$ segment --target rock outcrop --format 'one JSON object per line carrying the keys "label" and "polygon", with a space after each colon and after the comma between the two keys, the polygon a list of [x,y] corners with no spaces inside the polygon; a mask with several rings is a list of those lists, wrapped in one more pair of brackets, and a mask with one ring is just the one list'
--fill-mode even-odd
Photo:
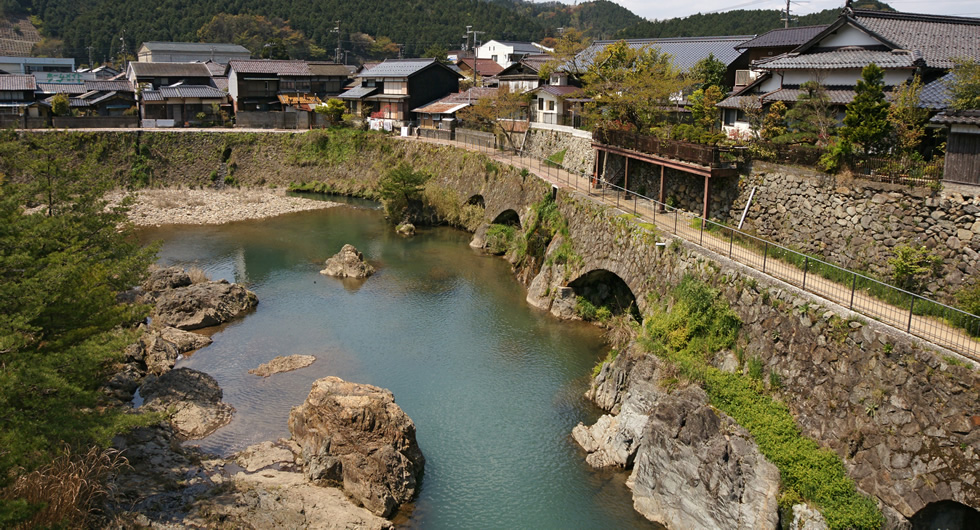
{"label": "rock outcrop", "polygon": [[292,355],[288,356],[278,356],[267,363],[262,364],[256,368],[248,371],[251,374],[266,377],[274,374],[296,370],[312,365],[316,361],[316,357],[311,355]]}
{"label": "rock outcrop", "polygon": [[314,382],[310,393],[303,404],[292,409],[289,419],[289,428],[293,439],[301,447],[304,473],[308,480],[321,484],[341,486],[348,495],[373,513],[383,516],[390,516],[398,506],[411,500],[418,491],[424,467],[424,458],[416,441],[414,423],[395,402],[391,392],[374,386],[347,382],[335,377],[327,377]]}
{"label": "rock outcrop", "polygon": [[221,401],[223,392],[214,378],[202,372],[186,368],[179,368],[158,376],[147,376],[140,390],[144,402],[141,408],[153,411],[173,411],[170,421],[178,435],[184,439],[200,439],[229,423],[235,409],[230,405]]}
{"label": "rock outcrop", "polygon": [[411,236],[415,235],[416,231],[416,227],[411,223],[401,223],[396,228],[396,232],[401,235],[406,236]]}
{"label": "rock outcrop", "polygon": [[256,306],[258,302],[256,295],[238,284],[231,284],[224,280],[196,284],[163,291],[158,294],[155,308],[151,316],[154,326],[164,325],[174,327],[181,330],[192,330],[217,325],[239,316]]}
{"label": "rock outcrop", "polygon": [[326,267],[320,271],[322,274],[342,278],[350,278],[361,279],[366,278],[375,272],[375,268],[365,261],[363,255],[353,246],[349,244],[345,244],[339,252],[326,260]]}
{"label": "rock outcrop", "polygon": [[666,393],[658,382],[666,376],[653,356],[633,355],[628,350],[601,371],[591,397],[606,408],[616,410],[619,414],[602,416],[592,427],[578,425],[572,435],[588,453],[587,462],[594,467],[616,467],[633,470],[627,484],[633,491],[635,509],[647,518],[671,528],[774,528],[778,522],[779,470],[763,457],[748,432],[727,416],[709,406],[703,390],[692,385]]}
{"label": "rock outcrop", "polygon": [[153,268],[142,286],[143,290],[149,293],[188,286],[192,284],[190,276],[180,267],[174,266],[163,268]]}

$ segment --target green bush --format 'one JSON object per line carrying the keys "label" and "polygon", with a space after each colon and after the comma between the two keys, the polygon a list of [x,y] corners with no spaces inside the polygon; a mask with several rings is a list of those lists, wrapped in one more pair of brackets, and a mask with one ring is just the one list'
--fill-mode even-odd
{"label": "green bush", "polygon": [[645,348],[677,367],[681,375],[704,386],[712,405],[729,415],[750,432],[764,456],[780,470],[785,499],[801,498],[817,506],[832,529],[875,529],[883,527],[884,519],[872,500],[858,493],[853,482],[848,478],[841,460],[833,451],[821,448],[812,440],[803,436],[788,408],[783,404],[764,394],[759,380],[762,376],[762,363],[757,357],[750,360],[750,377],[720,371],[709,364],[709,359],[718,351],[735,345],[741,322],[717,290],[688,275],[671,293],[670,299],[654,303],[644,322],[644,334],[639,341]]}
{"label": "green bush", "polygon": [[924,246],[916,247],[908,245],[899,245],[894,248],[894,256],[887,261],[892,268],[892,278],[895,286],[914,293],[920,293],[928,282],[938,277],[942,272],[943,261],[941,257],[935,254]]}
{"label": "green bush", "polygon": [[597,307],[587,299],[579,295],[576,300],[575,311],[578,316],[587,321],[592,321],[596,320],[597,312]]}
{"label": "green bush", "polygon": [[513,247],[517,230],[514,226],[497,224],[491,224],[487,230],[485,240],[485,250],[493,254],[504,254]]}

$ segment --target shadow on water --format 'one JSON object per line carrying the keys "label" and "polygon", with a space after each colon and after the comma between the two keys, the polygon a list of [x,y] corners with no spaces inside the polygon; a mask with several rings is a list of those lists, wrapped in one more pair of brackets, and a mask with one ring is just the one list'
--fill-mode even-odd
{"label": "shadow on water", "polygon": [[[224,455],[268,439],[288,436],[287,420],[290,408],[303,402],[314,380],[330,375],[390,389],[416,425],[418,441],[427,459],[420,497],[398,517],[399,526],[433,528],[651,528],[650,524],[634,512],[623,474],[590,470],[569,433],[578,422],[592,423],[601,412],[583,397],[591,368],[607,352],[599,331],[588,324],[560,322],[526,305],[524,292],[504,260],[479,254],[467,247],[471,235],[447,228],[426,229],[413,238],[398,237],[376,209],[346,206],[218,226],[150,228],[140,234],[146,240],[164,240],[159,259],[162,265],[200,266],[213,277],[248,283],[261,301],[253,314],[213,330],[214,343],[178,363],[215,376],[236,413],[231,423],[207,438],[191,443]],[[325,260],[347,243],[354,244],[379,271],[355,289],[345,282],[318,274]],[[318,360],[308,368],[264,378],[246,373],[277,355],[313,354]]]}

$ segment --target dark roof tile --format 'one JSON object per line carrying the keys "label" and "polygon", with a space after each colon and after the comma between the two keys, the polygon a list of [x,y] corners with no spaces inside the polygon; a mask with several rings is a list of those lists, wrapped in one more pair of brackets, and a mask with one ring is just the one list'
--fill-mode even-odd
{"label": "dark roof tile", "polygon": [[816,26],[809,26],[790,28],[781,28],[772,30],[740,44],[735,48],[740,49],[797,46],[802,45],[827,28],[827,25],[820,25]]}

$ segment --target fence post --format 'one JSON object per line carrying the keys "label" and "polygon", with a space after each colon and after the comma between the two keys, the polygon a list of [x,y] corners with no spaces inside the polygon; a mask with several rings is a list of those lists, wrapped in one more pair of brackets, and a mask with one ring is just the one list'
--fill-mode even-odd
{"label": "fence post", "polygon": [[731,259],[732,258],[733,248],[734,235],[735,231],[734,229],[730,229],[730,234],[731,238],[730,238],[729,259]]}
{"label": "fence post", "polygon": [[856,287],[856,283],[857,275],[856,273],[852,273],[852,289],[850,299],[849,309],[853,310],[854,299]]}
{"label": "fence post", "polygon": [[705,222],[705,219],[701,218],[700,221],[700,234],[699,245],[703,247],[703,238]]}
{"label": "fence post", "polygon": [[762,268],[762,272],[765,273],[766,269],[767,256],[768,252],[768,248],[769,244],[768,241],[765,241],[764,254]]}
{"label": "fence post", "polygon": [[913,293],[910,297],[910,307],[909,316],[908,320],[907,333],[911,333],[911,327],[913,316],[915,297]]}
{"label": "fence post", "polygon": [[804,268],[803,275],[802,285],[801,289],[805,291],[807,274],[808,270],[808,263],[809,259],[808,256],[805,256]]}
{"label": "fence post", "polygon": [[678,211],[679,210],[675,209],[675,216],[674,229],[673,233],[676,235],[677,234],[678,220]]}
{"label": "fence post", "polygon": [[634,193],[634,198],[633,213],[636,217],[637,213],[637,197]]}

